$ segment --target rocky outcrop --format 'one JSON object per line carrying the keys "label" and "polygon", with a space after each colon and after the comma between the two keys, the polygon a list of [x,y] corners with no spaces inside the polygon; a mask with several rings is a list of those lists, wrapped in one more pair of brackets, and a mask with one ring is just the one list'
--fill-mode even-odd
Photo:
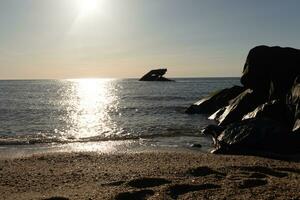
{"label": "rocky outcrop", "polygon": [[282,124],[282,125],[286,125],[286,128],[291,128],[293,125],[293,115],[288,106],[284,102],[277,100],[272,100],[274,101],[267,102],[257,107],[254,111],[250,112],[244,116],[242,120],[253,119],[257,118],[266,119],[270,119],[278,122]]}
{"label": "rocky outcrop", "polygon": [[300,77],[297,77],[294,82],[294,84],[287,96],[287,103],[289,106],[291,110],[294,114],[294,116],[293,123],[294,123],[293,127],[293,131],[296,132],[300,132]]}
{"label": "rocky outcrop", "polygon": [[276,121],[270,119],[260,118],[254,118],[245,120],[228,125],[222,132],[216,133],[217,127],[212,130],[211,126],[204,131],[205,134],[212,137],[214,142],[215,148],[214,153],[242,153],[240,154],[262,151],[270,151],[278,153],[288,152],[292,152],[298,148],[299,148],[300,143],[299,139],[295,141],[292,134],[288,134],[289,130]]}
{"label": "rocky outcrop", "polygon": [[187,109],[187,113],[201,113],[210,114],[209,118],[217,121],[219,126],[211,125],[204,129],[203,134],[211,136],[215,144],[215,153],[238,153],[258,151],[269,151],[279,153],[291,153],[300,152],[300,50],[289,48],[259,46],[250,50],[245,63],[241,80],[243,87],[226,89],[197,102]]}
{"label": "rocky outcrop", "polygon": [[295,132],[296,134],[296,131],[299,135],[300,131],[300,122],[299,115],[295,122],[293,128],[293,132]]}
{"label": "rocky outcrop", "polygon": [[287,48],[262,46],[258,46],[250,50],[243,70],[243,74],[241,78],[241,82],[246,88],[250,88],[256,91],[260,90],[264,92],[269,94],[270,99],[284,99],[287,93],[293,84],[294,80],[300,72],[300,50],[291,48]]}
{"label": "rocky outcrop", "polygon": [[163,77],[167,71],[167,69],[154,69],[156,70],[152,70],[143,76],[139,81],[173,81],[169,79],[168,79],[164,77]]}
{"label": "rocky outcrop", "polygon": [[236,86],[231,87],[233,88],[224,89],[217,92],[195,103],[189,107],[186,111],[186,113],[191,114],[206,114],[215,112],[221,108],[228,105],[230,100],[234,99],[236,97],[246,89],[244,87]]}
{"label": "rocky outcrop", "polygon": [[245,115],[254,109],[264,101],[264,99],[251,89],[247,89],[242,93],[235,98],[231,100],[229,105],[225,108],[224,112],[216,119],[219,123],[219,125],[223,126],[232,123],[236,121],[240,121],[243,117]]}

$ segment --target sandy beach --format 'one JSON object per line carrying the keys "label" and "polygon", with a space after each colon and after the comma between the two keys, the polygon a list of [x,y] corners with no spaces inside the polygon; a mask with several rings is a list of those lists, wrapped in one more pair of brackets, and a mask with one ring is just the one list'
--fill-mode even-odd
{"label": "sandy beach", "polygon": [[287,161],[251,156],[237,156],[215,155],[191,151],[156,151],[148,152],[119,154],[73,153],[54,153],[14,159],[0,159],[0,199],[49,199],[53,200],[78,199],[205,199],[300,199],[300,161]]}

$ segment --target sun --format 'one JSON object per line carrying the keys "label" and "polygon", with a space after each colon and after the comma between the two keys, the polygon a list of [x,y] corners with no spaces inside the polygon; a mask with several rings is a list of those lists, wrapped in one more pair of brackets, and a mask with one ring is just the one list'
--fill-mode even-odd
{"label": "sun", "polygon": [[100,0],[79,0],[78,2],[78,6],[80,14],[80,15],[84,16],[94,13],[99,10],[99,3],[98,1]]}

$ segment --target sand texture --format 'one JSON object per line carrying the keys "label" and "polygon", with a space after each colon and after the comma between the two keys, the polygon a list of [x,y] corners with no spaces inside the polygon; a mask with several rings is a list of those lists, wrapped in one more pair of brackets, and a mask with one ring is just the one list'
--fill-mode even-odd
{"label": "sand texture", "polygon": [[90,153],[59,153],[43,155],[36,155],[26,158],[0,160],[0,199],[42,199],[55,200],[78,199],[113,199],[117,200],[126,199],[221,199],[300,199],[300,162],[292,161],[286,161],[250,156],[232,156],[216,155],[193,152],[145,152],[139,153],[115,154],[111,155]]}

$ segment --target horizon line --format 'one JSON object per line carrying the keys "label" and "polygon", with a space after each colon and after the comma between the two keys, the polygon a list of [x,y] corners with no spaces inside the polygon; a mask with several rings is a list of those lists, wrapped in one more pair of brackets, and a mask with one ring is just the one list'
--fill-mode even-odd
{"label": "horizon line", "polygon": [[[133,77],[122,78],[112,77],[82,77],[80,78],[12,78],[4,79],[0,78],[0,81],[18,81],[35,80],[72,80],[89,79],[107,79],[118,80],[135,79],[139,79],[141,78]],[[206,78],[240,78],[240,76],[200,76],[198,77],[167,77],[170,79],[189,79]]]}

